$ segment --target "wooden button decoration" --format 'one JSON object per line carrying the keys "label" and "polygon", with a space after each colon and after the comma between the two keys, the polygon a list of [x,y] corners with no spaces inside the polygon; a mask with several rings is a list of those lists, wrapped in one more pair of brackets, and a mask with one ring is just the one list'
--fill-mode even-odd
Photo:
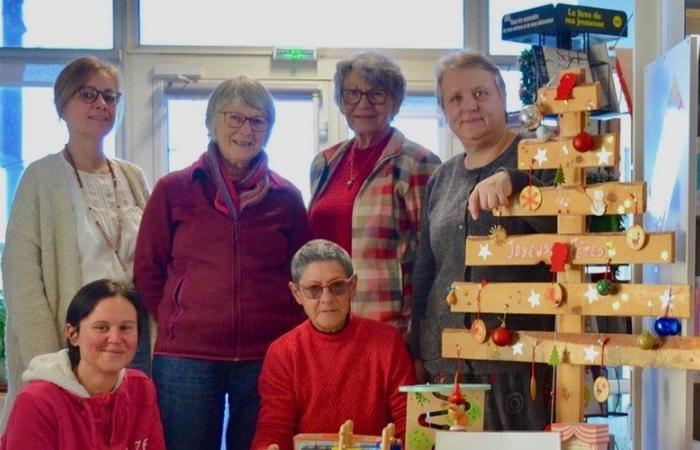
{"label": "wooden button decoration", "polygon": [[471,334],[474,340],[478,343],[485,343],[487,334],[486,326],[483,320],[477,318],[477,319],[473,320],[470,329]]}
{"label": "wooden button decoration", "polygon": [[545,298],[548,302],[553,303],[557,307],[561,306],[563,302],[563,291],[561,287],[558,283],[552,283],[551,286],[545,289]]}
{"label": "wooden button decoration", "polygon": [[634,250],[639,250],[643,248],[646,243],[646,234],[642,226],[638,225],[634,225],[626,231],[626,241],[629,247]]}
{"label": "wooden button decoration", "polygon": [[542,194],[539,188],[533,185],[529,185],[524,188],[520,193],[519,200],[521,207],[530,211],[535,211],[541,206],[542,202]]}
{"label": "wooden button decoration", "polygon": [[606,377],[602,376],[598,376],[595,381],[593,390],[595,399],[601,403],[606,402],[610,394],[610,387],[609,382]]}

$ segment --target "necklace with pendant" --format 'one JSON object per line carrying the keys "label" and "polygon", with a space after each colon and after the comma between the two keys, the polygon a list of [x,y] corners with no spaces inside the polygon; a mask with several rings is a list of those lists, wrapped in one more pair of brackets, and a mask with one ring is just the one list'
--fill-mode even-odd
{"label": "necklace with pendant", "polygon": [[117,229],[116,236],[114,240],[110,237],[105,227],[98,219],[97,213],[90,203],[86,194],[84,186],[71,154],[66,146],[63,151],[66,159],[72,167],[78,183],[85,204],[91,217],[107,245],[114,253],[122,269],[126,272],[126,266],[119,254],[122,245],[123,229],[123,217],[120,202],[118,183],[111,161],[108,159],[106,160],[111,178],[115,198],[117,222]]}

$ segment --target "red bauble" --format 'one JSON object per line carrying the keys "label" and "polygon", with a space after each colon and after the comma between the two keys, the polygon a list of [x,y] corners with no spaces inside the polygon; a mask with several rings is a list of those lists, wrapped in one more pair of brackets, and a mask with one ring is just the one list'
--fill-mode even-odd
{"label": "red bauble", "polygon": [[576,151],[583,153],[588,151],[593,148],[593,139],[590,134],[585,131],[582,131],[576,135],[573,139],[573,145]]}
{"label": "red bauble", "polygon": [[492,332],[491,336],[492,342],[498,346],[507,346],[512,343],[513,339],[511,331],[507,328],[502,325],[497,328]]}

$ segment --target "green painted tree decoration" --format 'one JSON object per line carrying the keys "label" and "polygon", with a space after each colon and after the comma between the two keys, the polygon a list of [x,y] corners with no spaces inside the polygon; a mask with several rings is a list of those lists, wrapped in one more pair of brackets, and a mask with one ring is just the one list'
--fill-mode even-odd
{"label": "green painted tree decoration", "polygon": [[554,181],[554,182],[556,186],[560,186],[564,184],[565,182],[565,176],[561,164],[557,169],[555,174]]}
{"label": "green painted tree decoration", "polygon": [[561,361],[559,353],[556,345],[554,345],[552,349],[552,351],[549,358],[549,365],[555,367],[559,365]]}

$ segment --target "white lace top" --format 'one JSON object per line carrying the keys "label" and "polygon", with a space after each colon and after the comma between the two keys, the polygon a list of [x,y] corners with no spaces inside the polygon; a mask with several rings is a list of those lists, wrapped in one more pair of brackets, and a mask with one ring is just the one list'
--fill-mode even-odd
{"label": "white lace top", "polygon": [[[108,278],[131,282],[133,278],[133,260],[137,235],[143,211],[136,203],[127,180],[118,164],[112,164],[116,176],[123,221],[122,239],[119,256],[126,268],[126,272],[111,248],[106,242],[87,207],[72,166],[64,159],[66,174],[70,180],[71,199],[76,220],[81,269],[84,284],[103,278]],[[118,226],[116,204],[112,179],[110,174],[95,174],[78,171],[85,191],[85,196],[97,218],[112,241],[116,241]]]}

